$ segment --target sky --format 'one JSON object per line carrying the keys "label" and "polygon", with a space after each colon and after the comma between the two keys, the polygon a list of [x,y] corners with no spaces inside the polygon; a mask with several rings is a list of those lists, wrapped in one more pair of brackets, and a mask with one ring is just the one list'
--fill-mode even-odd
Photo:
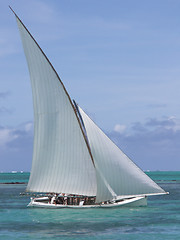
{"label": "sky", "polygon": [[96,123],[134,162],[144,170],[180,170],[180,51],[180,0],[174,0],[125,0],[51,0],[0,0],[0,171],[30,171],[33,151],[33,105],[29,74],[15,18],[7,5],[11,6],[32,34],[48,57],[58,73],[72,99],[74,99],[90,116]]}

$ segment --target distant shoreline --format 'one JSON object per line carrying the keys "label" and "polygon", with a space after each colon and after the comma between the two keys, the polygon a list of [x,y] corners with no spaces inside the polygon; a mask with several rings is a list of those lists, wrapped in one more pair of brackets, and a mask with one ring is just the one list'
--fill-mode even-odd
{"label": "distant shoreline", "polygon": [[27,184],[27,182],[3,182],[5,183],[0,183],[1,184]]}

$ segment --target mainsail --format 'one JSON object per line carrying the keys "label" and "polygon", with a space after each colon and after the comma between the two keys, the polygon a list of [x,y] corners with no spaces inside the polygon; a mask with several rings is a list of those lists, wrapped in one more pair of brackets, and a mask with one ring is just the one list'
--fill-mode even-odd
{"label": "mainsail", "polygon": [[96,195],[96,176],[94,166],[77,117],[73,105],[67,92],[62,82],[48,59],[32,36],[21,21],[16,14],[16,17],[20,33],[29,70],[32,88],[34,109],[34,146],[32,166],[30,178],[27,188],[27,191],[39,192],[61,192],[92,196]]}
{"label": "mainsail", "polygon": [[97,178],[97,192],[96,201],[99,202],[111,199],[114,199],[121,196],[125,197],[132,196],[141,195],[162,194],[166,192],[161,188],[153,181],[139,168],[108,138],[105,134],[87,115],[83,110],[79,107],[80,112],[86,129],[86,132],[90,146],[95,165]]}

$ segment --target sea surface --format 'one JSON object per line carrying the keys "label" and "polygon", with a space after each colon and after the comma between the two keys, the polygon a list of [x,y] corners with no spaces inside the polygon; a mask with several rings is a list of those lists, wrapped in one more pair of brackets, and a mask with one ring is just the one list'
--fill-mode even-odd
{"label": "sea surface", "polygon": [[24,192],[29,178],[29,173],[0,173],[0,239],[4,240],[27,239],[74,239],[93,239],[98,240],[102,239],[131,240],[157,240],[161,239],[176,240],[180,240],[180,172],[160,172],[146,172],[154,180],[164,189],[170,193],[169,195],[155,196],[148,198],[148,207],[101,209],[48,209],[26,208],[29,201],[29,196],[19,194]]}

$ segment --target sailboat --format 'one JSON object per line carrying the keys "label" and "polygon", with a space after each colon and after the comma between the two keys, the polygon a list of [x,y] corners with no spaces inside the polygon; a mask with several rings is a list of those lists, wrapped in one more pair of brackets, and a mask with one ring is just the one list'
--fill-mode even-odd
{"label": "sailboat", "polygon": [[75,101],[72,101],[64,85],[56,71],[47,57],[34,38],[14,11],[10,7],[15,15],[20,33],[30,75],[33,96],[34,116],[34,141],[32,167],[29,180],[26,191],[32,193],[40,193],[44,196],[32,198],[28,206],[36,207],[55,208],[97,208],[95,207],[107,208],[125,206],[141,206],[147,204],[147,197],[153,195],[168,194],[151,179],[116,146]]}

